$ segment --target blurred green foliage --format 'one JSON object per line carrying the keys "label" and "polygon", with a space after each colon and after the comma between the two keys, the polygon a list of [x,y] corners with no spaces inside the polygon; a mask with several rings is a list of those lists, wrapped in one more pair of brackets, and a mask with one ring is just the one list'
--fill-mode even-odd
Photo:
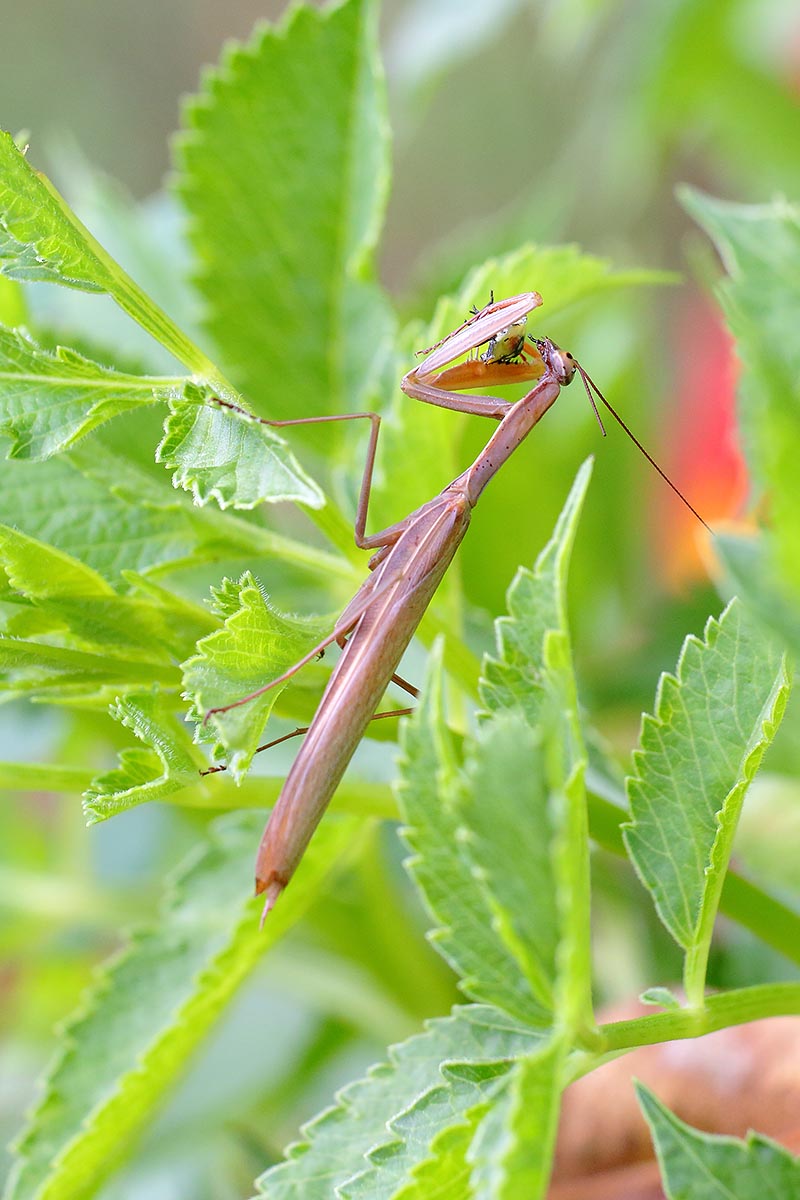
{"label": "blurred green foliage", "polygon": [[[595,477],[576,538],[568,599],[580,699],[605,740],[603,770],[626,766],[643,708],[652,711],[659,670],[673,669],[684,634],[698,632],[735,589],[779,633],[797,646],[798,536],[792,450],[799,450],[797,209],[772,197],[800,198],[800,17],[790,0],[659,0],[656,4],[587,0],[562,3],[400,0],[387,6],[382,32],[395,139],[393,188],[380,249],[383,279],[410,325],[396,338],[391,307],[368,266],[388,185],[378,80],[365,85],[357,137],[374,142],[360,209],[344,212],[348,236],[331,255],[325,222],[341,219],[348,200],[341,165],[354,144],[335,140],[346,114],[323,100],[338,79],[358,77],[359,63],[333,59],[308,123],[289,128],[302,97],[283,43],[271,44],[274,97],[295,97],[285,110],[243,102],[235,123],[220,122],[208,100],[224,86],[209,80],[187,116],[175,161],[182,185],[139,203],[86,164],[65,141],[54,148],[63,190],[83,222],[179,327],[191,333],[260,411],[281,415],[382,405],[387,410],[371,528],[400,517],[447,482],[484,444],[483,423],[411,405],[395,388],[440,295],[457,295],[433,320],[432,337],[451,329],[490,290],[538,288],[546,300],[533,328],[569,345],[713,525],[757,514],[776,518],[773,533],[730,527],[717,559],[618,429],[603,442],[575,386],[489,488],[437,608],[421,631],[424,644],[443,628],[455,635],[445,662],[464,690],[453,697],[453,721],[466,728],[479,656],[493,647],[492,625],[519,564],[530,565],[549,536],[579,463],[596,451]],[[395,829],[365,819],[394,814],[389,722],[379,722],[359,751],[337,805],[354,837],[334,886],[324,870],[310,910],[252,973],[127,1167],[104,1186],[102,1196],[191,1195],[199,1200],[249,1195],[253,1179],[337,1089],[458,999],[454,977],[425,943],[423,910],[403,872]],[[95,967],[124,942],[123,929],[158,914],[165,875],[195,850],[219,810],[263,804],[293,752],[280,747],[239,792],[226,783],[173,804],[136,807],[86,831],[78,796],[94,776],[113,773],[124,750],[135,787],[164,760],[146,746],[133,758],[130,732],[105,714],[107,674],[69,705],[6,704],[0,757],[45,766],[25,788],[12,772],[0,817],[4,1043],[0,1128],[14,1134],[54,1046],[53,1025],[74,1009]],[[4,463],[2,521],[117,580],[121,569],[146,573],[113,625],[154,607],[181,642],[218,625],[198,608],[213,586],[251,570],[283,612],[331,612],[348,597],[363,568],[353,561],[344,520],[282,509],[234,513],[195,509],[152,458],[160,427],[151,410],[120,415],[62,458]],[[103,368],[175,379],[175,359],[102,297],[38,285],[22,289],[0,277],[0,321],[31,328],[44,348],[64,341]],[[601,1002],[680,975],[680,958],[628,869],[601,850],[595,853],[596,993]],[[769,816],[736,849],[761,883],[797,889],[798,857],[787,849],[786,815],[799,800],[797,716],[792,707],[748,800]],[[731,275],[720,297],[743,364],[742,429],[753,486],[736,496],[725,422],[709,435],[704,415],[732,410],[731,361],[709,293],[721,267],[673,194],[680,180],[763,209],[728,208],[693,193],[686,205],[715,242]],[[297,458],[347,513],[357,490],[364,435],[340,430],[335,438],[292,439]],[[775,952],[726,926],[713,945],[710,984],[768,982],[794,972]],[[572,242],[613,260],[620,284],[640,268],[683,271],[681,280],[647,290],[604,285],[606,263],[539,246],[525,258],[493,261],[523,244]],[[243,898],[259,819],[246,814],[227,827],[238,848],[229,886],[245,907],[240,963],[249,955],[254,913]],[[226,899],[222,888],[193,918],[174,964],[178,985]],[[324,678],[317,666],[276,706],[288,729],[311,713]],[[170,687],[186,648],[160,645],[158,659]],[[3,612],[29,623],[4,575]],[[426,653],[415,644],[403,672],[421,679]],[[290,182],[321,178],[310,208]],[[695,410],[681,406],[690,377],[703,375]],[[225,57],[224,78],[253,64],[235,50]],[[60,626],[38,606],[40,637]],[[157,1023],[145,975],[139,1004]],[[754,211],[786,240],[754,229]],[[236,152],[250,138],[261,147],[255,160]],[[105,86],[118,112],[113,74]]]}

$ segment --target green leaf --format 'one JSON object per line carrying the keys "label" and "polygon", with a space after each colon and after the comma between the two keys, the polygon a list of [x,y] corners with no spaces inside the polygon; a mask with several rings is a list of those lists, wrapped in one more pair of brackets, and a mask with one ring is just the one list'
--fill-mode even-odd
{"label": "green leaf", "polygon": [[187,387],[183,398],[172,400],[164,437],[157,450],[156,459],[174,470],[173,484],[192,493],[196,503],[205,504],[213,498],[223,509],[230,506],[247,510],[264,501],[273,502],[295,500],[315,509],[324,506],[324,497],[317,485],[303,472],[284,442],[267,426],[247,415],[204,402],[207,398],[200,390]]}
{"label": "green leaf", "polygon": [[10,134],[0,131],[0,270],[12,279],[54,282],[92,292],[108,291],[109,283],[106,267],[96,254],[84,230],[46,179],[28,165],[25,154],[19,150]]}
{"label": "green leaf", "polygon": [[443,1068],[446,1084],[428,1091],[405,1111],[387,1123],[396,1140],[370,1152],[367,1157],[373,1165],[339,1187],[337,1194],[344,1200],[373,1200],[376,1196],[394,1200],[423,1200],[437,1193],[468,1198],[469,1168],[466,1161],[466,1153],[479,1121],[484,1116],[501,1079],[509,1069],[508,1063],[494,1064],[477,1071],[472,1063],[467,1066],[449,1064]]}
{"label": "green leaf", "polygon": [[660,917],[679,944],[689,951],[685,982],[692,1002],[701,1003],[707,951],[743,797],[782,718],[789,686],[779,650],[750,619],[739,602],[733,600],[718,621],[708,620],[703,642],[691,635],[684,643],[675,676],[662,675],[657,693],[655,715],[643,717],[640,749],[634,753],[635,776],[629,780],[628,793],[633,820],[624,833],[627,850],[642,881],[651,893]]}
{"label": "green leaf", "polygon": [[141,688],[157,682],[173,686],[177,681],[174,667],[130,658],[116,657],[106,653],[93,653],[0,635],[0,670],[7,671],[7,690],[21,694],[36,694],[40,697],[101,699],[111,689],[122,691]]}
{"label": "green leaf", "polygon": [[171,487],[165,474],[145,472],[136,462],[105,447],[83,443],[61,456],[36,465],[16,460],[6,463],[4,470],[5,487],[0,490],[0,521],[25,528],[26,532],[82,561],[117,586],[125,571],[150,572],[161,567],[219,560],[222,555],[237,555],[251,561],[254,555],[275,557],[321,576],[354,582],[353,567],[343,557],[324,551],[309,543],[282,536],[230,512],[224,513],[210,506],[198,510],[187,496]]}
{"label": "green leaf", "polygon": [[229,47],[219,68],[207,74],[203,92],[188,105],[179,155],[179,189],[191,217],[190,235],[200,264],[196,281],[206,301],[206,324],[239,386],[259,410],[277,418],[356,409],[363,406],[392,339],[392,321],[383,294],[371,280],[373,253],[384,208],[388,181],[388,138],[382,75],[376,47],[377,6],[370,0],[352,0],[320,10],[305,5],[294,6],[280,27],[263,26],[248,45]]}
{"label": "green leaf", "polygon": [[14,591],[32,602],[7,622],[6,633],[22,638],[49,633],[71,648],[87,650],[110,650],[126,658],[137,658],[163,665],[189,654],[197,639],[215,626],[212,618],[200,608],[129,573],[127,580],[146,592],[146,597],[118,596],[100,575],[70,556],[0,524],[0,562]]}
{"label": "green leaf", "polygon": [[485,889],[476,885],[472,865],[464,849],[459,801],[462,787],[452,742],[443,713],[440,643],[431,654],[428,673],[413,717],[402,727],[397,796],[405,826],[401,833],[413,856],[405,865],[423,895],[428,909],[438,927],[430,937],[431,943],[461,977],[459,986],[469,997],[497,1005],[530,1024],[545,1024],[550,1010],[534,992],[509,945],[495,932],[493,904]]}
{"label": "green leaf", "polygon": [[745,1140],[702,1133],[684,1123],[658,1101],[654,1095],[638,1082],[636,1091],[644,1115],[650,1126],[668,1200],[766,1200],[785,1200],[800,1195],[800,1161],[777,1143],[757,1133],[750,1132]]}
{"label": "green leaf", "polygon": [[757,535],[725,533],[718,534],[715,539],[715,549],[725,569],[732,591],[742,597],[768,628],[787,643],[796,657],[800,657],[800,615],[797,602],[775,567],[778,560],[773,536],[766,530]]}
{"label": "green leaf", "polygon": [[[390,1049],[388,1063],[373,1067],[366,1077],[347,1086],[336,1096],[336,1103],[303,1128],[303,1141],[288,1148],[287,1161],[267,1171],[258,1181],[259,1195],[274,1200],[328,1200],[333,1195],[344,1196],[366,1169],[374,1189],[370,1194],[376,1200],[393,1195],[398,1166],[401,1174],[413,1166],[414,1152],[427,1158],[427,1148],[444,1130],[461,1126],[466,1116],[463,1108],[448,1108],[448,1095],[466,1099],[467,1113],[483,1089],[492,1089],[498,1077],[537,1045],[540,1035],[487,1005],[455,1009],[451,1016],[430,1021],[425,1031]],[[404,1121],[401,1134],[395,1131],[394,1118]],[[473,1086],[462,1094],[460,1084],[465,1081]]]}
{"label": "green leaf", "polygon": [[101,575],[74,557],[8,526],[0,526],[0,560],[12,587],[22,595],[32,600],[61,599],[108,599],[114,597],[114,591]]}
{"label": "green leaf", "polygon": [[[0,518],[8,525],[20,525],[28,534],[76,558],[115,583],[123,570],[146,571],[168,562],[184,561],[193,558],[210,536],[188,507],[181,508],[181,496],[167,487],[168,510],[115,493],[112,479],[97,479],[83,472],[82,447],[40,465],[16,461],[4,464],[4,487],[0,492]],[[97,463],[99,470],[108,464]]]}
{"label": "green leaf", "polygon": [[10,134],[0,131],[0,271],[12,279],[51,282],[90,292],[107,292],[123,309],[192,371],[229,390],[210,361],[109,256],[76,217],[46,177],[32,168]]}
{"label": "green leaf", "polygon": [[564,1046],[562,1041],[552,1040],[519,1061],[510,1073],[504,1090],[482,1122],[469,1154],[469,1160],[473,1165],[470,1197],[476,1200],[515,1200],[523,1196],[528,1200],[538,1200],[546,1195],[551,1172],[560,1107]]}
{"label": "green leaf", "polygon": [[[547,662],[547,643],[555,635],[568,643],[568,626],[566,608],[566,590],[570,558],[583,502],[591,475],[592,460],[588,459],[580,468],[550,540],[537,559],[534,569],[520,568],[507,592],[508,615],[495,621],[497,657],[487,656],[483,664],[480,692],[482,701],[490,713],[519,708],[534,730],[541,725],[542,708],[552,702],[556,690],[565,699],[573,692],[571,708],[575,708],[574,685],[570,662]],[[573,755],[584,756],[579,736]],[[572,716],[568,723],[575,737],[575,720]],[[552,642],[550,651],[558,660],[560,656]]]}
{"label": "green leaf", "polygon": [[158,923],[134,936],[128,949],[110,962],[61,1036],[61,1051],[46,1080],[44,1092],[17,1146],[17,1164],[5,1194],[6,1200],[65,1200],[91,1194],[130,1152],[136,1135],[148,1122],[198,1046],[259,959],[299,918],[359,843],[359,820],[329,818],[318,832],[289,891],[261,931],[258,922],[259,902],[249,897],[252,862],[264,816],[251,813],[223,817],[211,827],[209,841],[181,867],[164,902]]}
{"label": "green leaf", "polygon": [[[248,571],[237,583],[227,580],[214,592],[217,612],[224,620],[224,627],[200,641],[197,646],[198,653],[183,663],[185,697],[192,702],[194,715],[199,719],[210,709],[231,704],[261,687],[296,663],[331,627],[330,623],[312,619],[286,616],[272,606],[260,585]],[[214,742],[213,753],[216,758],[224,758],[233,777],[239,779],[249,766],[260,739],[266,721],[284,684],[268,691],[248,702],[225,713],[213,714],[205,724],[198,727],[198,739]]]}
{"label": "green leaf", "polygon": [[588,459],[579,470],[552,536],[538,558],[533,571],[521,567],[507,593],[508,614],[495,623],[498,656],[485,658],[479,692],[489,712],[520,711],[532,729],[543,732],[547,781],[551,796],[553,896],[559,910],[559,997],[555,1000],[564,1029],[592,1024],[590,947],[589,943],[590,897],[587,808],[583,777],[586,761],[571,654],[566,597],[570,559],[582,506],[591,475],[592,461]]}
{"label": "green leaf", "polygon": [[128,696],[115,702],[111,709],[112,716],[130,729],[146,745],[145,750],[137,747],[124,749],[119,755],[119,767],[96,776],[84,794],[83,810],[89,825],[99,822],[137,805],[166,798],[175,792],[199,782],[199,773],[205,764],[193,746],[191,737],[184,727],[178,723],[164,699],[156,693]]}
{"label": "green leaf", "polygon": [[781,199],[762,205],[745,206],[721,201],[685,187],[678,192],[683,205],[713,239],[729,273],[716,289],[744,369],[739,389],[741,423],[751,471],[763,488],[769,488],[771,523],[774,530],[775,560],[796,597],[800,595],[800,490],[797,486],[797,463],[800,458],[800,347],[796,333],[800,320],[800,207]]}
{"label": "green leaf", "polygon": [[8,456],[39,461],[64,449],[98,426],[124,412],[165,399],[181,386],[181,380],[123,374],[91,361],[75,351],[60,346],[52,353],[41,348],[24,333],[0,327],[0,434],[13,440]]}
{"label": "green leaf", "polygon": [[[402,781],[397,795],[409,827],[403,836],[415,855],[407,864],[439,926],[432,941],[462,977],[461,987],[471,996],[501,1006],[533,1023],[546,1021],[553,1008],[558,955],[564,972],[560,984],[569,1000],[566,1024],[591,1020],[588,930],[588,839],[582,776],[583,753],[569,650],[564,594],[569,554],[589,476],[589,463],[580,471],[551,541],[533,571],[521,571],[510,591],[512,616],[497,623],[501,658],[487,661],[483,694],[495,716],[475,743],[465,744],[465,768],[460,771],[443,717],[438,655],[432,656],[429,688],[403,733]],[[509,858],[519,862],[518,872],[508,873]]]}
{"label": "green leaf", "polygon": [[[496,1084],[493,1088],[484,1087],[487,1098],[469,1107],[458,1104],[464,1110],[461,1122],[447,1125],[431,1139],[425,1158],[411,1169],[411,1181],[390,1194],[387,1190],[383,1194],[392,1195],[393,1200],[428,1200],[432,1197],[445,1196],[450,1200],[472,1200],[473,1193],[471,1185],[468,1153],[481,1119],[492,1104],[491,1095],[498,1089]],[[347,1189],[342,1192],[342,1197],[368,1196],[375,1193],[357,1192]],[[480,1090],[472,1086],[473,1095]]]}
{"label": "green leaf", "polygon": [[[536,736],[520,712],[510,711],[484,723],[474,744],[467,747],[467,757],[454,797],[460,825],[456,836],[472,877],[472,886],[482,893],[485,906],[491,914],[494,933],[510,952],[542,1009],[551,1011],[560,931],[557,888],[553,867],[553,825],[547,765],[541,737]],[[424,833],[415,839],[418,852],[425,854]]]}

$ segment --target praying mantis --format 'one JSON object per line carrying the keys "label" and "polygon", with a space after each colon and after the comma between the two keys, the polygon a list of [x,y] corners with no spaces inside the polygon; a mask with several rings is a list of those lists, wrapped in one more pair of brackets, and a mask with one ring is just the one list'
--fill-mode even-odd
{"label": "praying mantis", "polygon": [[[368,574],[328,635],[287,671],[248,696],[206,713],[205,720],[239,706],[286,681],[335,641],[342,649],[309,727],[295,731],[306,736],[264,829],[256,860],[256,894],[265,894],[262,922],[290,881],[389,683],[394,682],[416,697],[416,689],[395,673],[402,657],[468,529],[471,514],[486,486],[578,373],[583,382],[604,436],[605,430],[592,393],[604,404],[660,474],[706,528],[707,524],[641,445],[574,357],[547,338],[533,338],[525,332],[528,314],[543,302],[533,290],[474,309],[460,327],[424,352],[423,361],[402,377],[401,388],[409,398],[500,422],[475,461],[438,495],[396,523],[376,533],[366,534],[367,513],[381,417],[371,412],[300,418],[286,421],[255,420],[276,427],[339,420],[364,419],[370,422],[370,435],[355,520],[355,542],[360,548],[373,550]],[[461,396],[463,390],[536,381],[521,399],[511,402],[488,394]],[[217,399],[218,405],[244,412],[229,402]],[[406,715],[410,708],[376,716]],[[450,366],[465,354],[471,357]]]}

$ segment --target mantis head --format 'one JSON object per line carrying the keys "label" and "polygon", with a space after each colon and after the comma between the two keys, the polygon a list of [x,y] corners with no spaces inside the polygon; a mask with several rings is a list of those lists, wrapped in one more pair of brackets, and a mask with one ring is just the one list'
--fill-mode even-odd
{"label": "mantis head", "polygon": [[559,385],[564,387],[570,384],[579,367],[577,362],[570,353],[564,351],[548,338],[531,338],[546,366],[554,374]]}

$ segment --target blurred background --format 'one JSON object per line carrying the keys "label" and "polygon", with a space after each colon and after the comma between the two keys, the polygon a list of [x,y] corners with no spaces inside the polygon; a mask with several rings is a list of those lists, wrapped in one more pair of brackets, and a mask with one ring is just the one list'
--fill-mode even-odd
{"label": "blurred background", "polygon": [[[754,505],[734,432],[736,360],[708,293],[719,264],[673,196],[679,180],[740,202],[800,196],[800,11],[795,0],[561,0],[386,0],[381,32],[394,134],[394,182],[381,249],[381,279],[406,317],[428,317],[438,296],[457,285],[471,266],[526,242],[574,243],[623,267],[650,267],[681,272],[674,285],[644,290],[546,325],[546,306],[536,328],[569,343],[710,524],[748,520]],[[246,1197],[251,1180],[339,1086],[457,998],[449,973],[423,941],[424,918],[403,875],[394,832],[386,828],[338,893],[286,941],[251,980],[130,1169],[107,1186],[104,1196]],[[483,649],[515,568],[532,560],[547,538],[576,467],[592,449],[599,459],[574,563],[573,621],[583,700],[623,762],[661,669],[673,669],[682,639],[721,609],[712,562],[694,522],[620,434],[599,446],[596,429],[571,394],[569,415],[550,423],[534,461],[520,454],[486,496],[461,556],[475,648]],[[170,245],[169,263],[184,265],[179,211],[169,191],[170,135],[179,125],[181,101],[228,38],[246,39],[257,19],[279,17],[283,3],[84,0],[78,5],[0,0],[0,126],[29,132],[36,155],[93,230],[147,287],[159,274],[139,245],[121,239],[115,213],[138,204],[142,225]],[[77,797],[8,796],[0,816],[2,845],[0,1136],[13,1134],[53,1048],[53,1025],[75,1006],[94,966],[119,944],[119,928],[152,914],[165,872],[192,846],[208,817],[155,805],[86,831]],[[599,997],[608,1000],[674,977],[678,960],[623,865],[598,855],[596,944]],[[774,747],[747,807],[742,861],[768,875],[774,891],[797,882],[791,830],[798,790],[788,777],[798,758],[788,733]],[[8,707],[0,730],[0,758],[64,756],[65,723],[49,711]],[[725,985],[788,976],[791,970],[726,926],[716,944],[715,980]],[[98,732],[89,717],[68,724],[71,761],[96,761]],[[79,326],[79,297],[42,297],[62,341]],[[192,308],[185,284],[161,278],[177,309]],[[359,769],[391,772],[367,744]],[[483,431],[466,431],[465,463]]]}

